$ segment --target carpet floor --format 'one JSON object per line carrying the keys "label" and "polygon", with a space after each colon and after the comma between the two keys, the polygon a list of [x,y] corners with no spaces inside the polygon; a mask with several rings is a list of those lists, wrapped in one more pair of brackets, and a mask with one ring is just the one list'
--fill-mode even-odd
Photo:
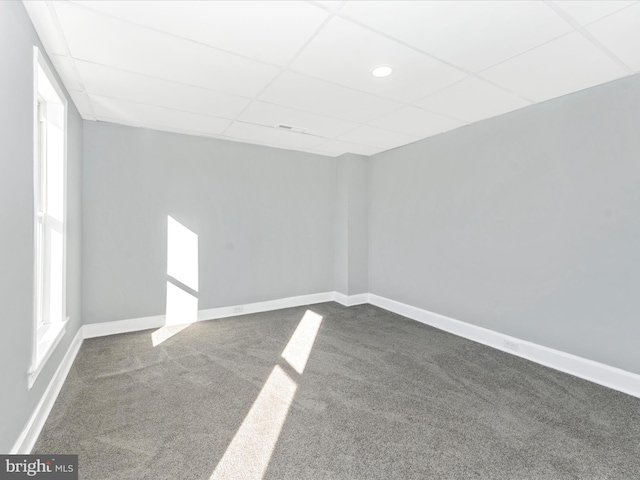
{"label": "carpet floor", "polygon": [[577,378],[421,324],[370,305],[345,308],[333,302],[192,324],[160,342],[152,330],[85,340],[32,453],[78,454],[80,478],[89,480],[162,479],[190,480],[245,479],[624,479],[640,478],[640,399]]}

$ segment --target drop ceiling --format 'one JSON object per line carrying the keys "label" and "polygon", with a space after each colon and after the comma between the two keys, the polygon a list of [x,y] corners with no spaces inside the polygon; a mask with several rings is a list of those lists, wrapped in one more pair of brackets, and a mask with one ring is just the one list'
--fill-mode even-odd
{"label": "drop ceiling", "polygon": [[[636,1],[351,1],[27,1],[23,2],[45,48],[83,118],[336,156],[347,152],[370,155],[504,113],[600,84],[640,71],[640,2]],[[370,72],[377,65],[391,65],[394,73],[384,78],[373,77]]]}

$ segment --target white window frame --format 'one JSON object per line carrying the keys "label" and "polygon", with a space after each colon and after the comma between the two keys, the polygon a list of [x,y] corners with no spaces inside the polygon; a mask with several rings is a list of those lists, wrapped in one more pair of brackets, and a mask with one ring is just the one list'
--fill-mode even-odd
{"label": "white window frame", "polygon": [[[66,98],[52,71],[38,48],[34,46],[33,51],[33,139],[34,231],[33,320],[32,351],[30,367],[28,371],[28,388],[32,387],[47,361],[65,333],[68,319],[66,308],[66,286],[67,218],[67,147],[68,125],[67,119],[68,103]],[[43,272],[45,272],[43,255],[46,255],[44,248],[47,244],[42,237],[42,232],[47,230],[46,224],[47,220],[42,214],[38,200],[43,196],[41,164],[41,154],[42,131],[40,123],[42,114],[46,115],[46,101],[40,96],[38,75],[40,70],[44,73],[63,106],[63,158],[62,189],[63,195],[62,218],[62,268],[61,303],[62,309],[60,321],[52,322],[43,321],[44,315],[42,306],[47,296]],[[45,111],[38,107],[40,102]]]}

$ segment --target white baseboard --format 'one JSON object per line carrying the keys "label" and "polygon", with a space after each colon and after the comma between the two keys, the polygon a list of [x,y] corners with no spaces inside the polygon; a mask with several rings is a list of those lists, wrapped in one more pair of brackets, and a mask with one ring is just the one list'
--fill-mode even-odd
{"label": "white baseboard", "polygon": [[[334,299],[334,291],[322,293],[298,296],[248,304],[200,310],[197,315],[197,321],[204,321],[235,316],[276,310],[331,301]],[[83,326],[83,332],[84,338],[91,338],[156,328],[160,328],[166,325],[166,315],[153,316],[98,323],[94,324],[87,324]]]}
{"label": "white baseboard", "polygon": [[9,453],[12,454],[30,454],[33,448],[63,385],[70,369],[82,344],[83,338],[82,328],[80,328],[76,334],[56,371],[29,420]]}
{"label": "white baseboard", "polygon": [[210,309],[202,310],[198,312],[198,321],[203,321],[241,315],[264,312],[319,303],[328,302],[333,300],[333,292],[326,292],[322,293],[291,297],[236,306],[222,307]]}
{"label": "white baseboard", "polygon": [[640,398],[640,375],[564,352],[513,337],[441,315],[373,294],[368,294],[369,300],[371,304],[417,321],[488,346],[492,347],[546,366],[636,397]]}
{"label": "white baseboard", "polygon": [[126,333],[155,328],[159,328],[165,325],[165,315],[152,316],[120,320],[116,321],[87,324],[83,325],[83,338],[87,339],[97,337]]}
{"label": "white baseboard", "polygon": [[347,307],[357,305],[365,304],[369,302],[369,294],[366,293],[362,294],[352,295],[348,296],[344,294],[337,292],[333,292],[333,300]]}

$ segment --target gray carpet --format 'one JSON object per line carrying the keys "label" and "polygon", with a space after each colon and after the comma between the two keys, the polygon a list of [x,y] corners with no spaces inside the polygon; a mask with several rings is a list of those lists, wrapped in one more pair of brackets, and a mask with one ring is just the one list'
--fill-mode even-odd
{"label": "gray carpet", "polygon": [[[267,479],[402,479],[421,478],[454,479],[640,479],[640,400],[457,337],[368,305],[347,308],[334,302],[193,324],[154,348],[149,331],[85,340],[33,453],[79,453],[81,479],[210,479],[277,364],[295,382],[296,392],[263,476]],[[308,308],[324,317],[303,374],[294,371],[280,355]],[[237,466],[239,473],[258,458],[248,452]]]}

